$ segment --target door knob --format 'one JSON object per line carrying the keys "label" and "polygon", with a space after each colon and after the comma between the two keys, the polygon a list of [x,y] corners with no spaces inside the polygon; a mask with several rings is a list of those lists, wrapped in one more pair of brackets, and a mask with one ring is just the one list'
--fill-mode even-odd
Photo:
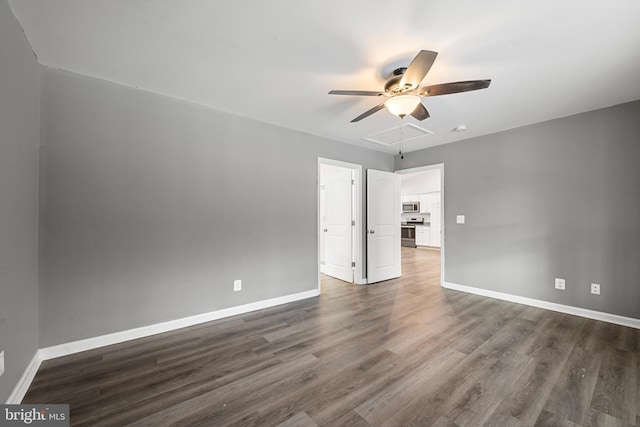
{"label": "door knob", "polygon": [[373,230],[369,230],[370,235],[371,234],[374,234],[376,232]]}
{"label": "door knob", "polygon": [[323,232],[326,232],[324,233],[328,232],[328,229],[324,228],[326,229],[323,229]]}

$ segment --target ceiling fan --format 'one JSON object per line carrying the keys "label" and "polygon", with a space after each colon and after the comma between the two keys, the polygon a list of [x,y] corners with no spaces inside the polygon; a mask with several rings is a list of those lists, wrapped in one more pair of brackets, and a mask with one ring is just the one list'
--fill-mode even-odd
{"label": "ceiling fan", "polygon": [[421,102],[421,97],[436,96],[476,90],[487,88],[491,84],[491,79],[453,82],[428,86],[418,87],[432,66],[438,53],[426,50],[421,50],[407,67],[398,68],[394,70],[393,75],[386,83],[384,87],[384,92],[352,90],[331,90],[328,94],[339,95],[368,96],[385,96],[386,100],[350,121],[357,122],[386,107],[394,115],[403,118],[408,114],[419,120],[423,120],[431,116]]}

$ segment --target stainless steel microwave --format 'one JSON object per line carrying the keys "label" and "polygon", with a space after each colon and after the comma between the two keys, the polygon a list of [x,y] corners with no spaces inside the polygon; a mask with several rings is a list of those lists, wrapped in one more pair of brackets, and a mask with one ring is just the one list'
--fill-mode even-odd
{"label": "stainless steel microwave", "polygon": [[420,203],[418,202],[403,202],[402,205],[402,212],[405,213],[416,213],[420,211]]}

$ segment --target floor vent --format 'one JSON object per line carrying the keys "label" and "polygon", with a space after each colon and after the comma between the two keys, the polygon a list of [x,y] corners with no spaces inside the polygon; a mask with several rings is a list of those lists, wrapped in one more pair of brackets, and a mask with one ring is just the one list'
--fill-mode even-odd
{"label": "floor vent", "polygon": [[367,137],[363,137],[363,140],[386,146],[391,146],[400,143],[400,130],[402,127],[403,137],[403,141],[405,142],[419,138],[424,136],[434,134],[430,131],[411,123],[407,123],[372,135]]}

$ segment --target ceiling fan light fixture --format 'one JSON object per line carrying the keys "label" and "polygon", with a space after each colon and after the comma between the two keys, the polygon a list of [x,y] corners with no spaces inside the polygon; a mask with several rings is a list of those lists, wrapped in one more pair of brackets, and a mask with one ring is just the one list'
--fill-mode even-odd
{"label": "ceiling fan light fixture", "polygon": [[384,92],[363,90],[331,90],[328,94],[337,95],[366,96],[385,96],[387,100],[371,108],[352,120],[352,123],[358,122],[385,108],[395,116],[402,118],[411,113],[415,120],[423,121],[431,116],[421,101],[421,97],[428,97],[479,90],[489,87],[492,79],[462,81],[439,84],[423,87],[419,87],[422,81],[431,68],[438,53],[433,51],[421,50],[413,59],[408,66],[395,69],[391,78],[384,84]]}
{"label": "ceiling fan light fixture", "polygon": [[420,97],[416,95],[406,94],[391,97],[384,103],[385,107],[393,114],[401,118],[412,113],[416,108],[421,101]]}

